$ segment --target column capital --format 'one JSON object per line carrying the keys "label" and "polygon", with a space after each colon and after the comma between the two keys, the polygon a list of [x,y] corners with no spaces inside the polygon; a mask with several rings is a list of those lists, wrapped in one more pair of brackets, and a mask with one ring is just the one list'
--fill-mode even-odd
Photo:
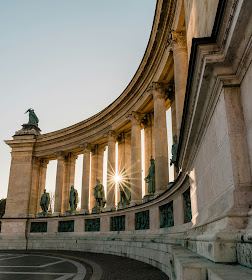
{"label": "column capital", "polygon": [[49,160],[44,158],[41,158],[40,160],[40,164],[42,167],[46,167],[49,162]]}
{"label": "column capital", "polygon": [[152,113],[148,113],[143,117],[142,122],[143,126],[145,129],[149,127],[152,127],[154,124],[154,112],[150,112]]}
{"label": "column capital", "polygon": [[118,135],[117,140],[119,144],[121,144],[126,142],[130,140],[131,140],[131,134],[128,132],[122,132]]}
{"label": "column capital", "polygon": [[69,152],[66,156],[66,160],[69,162],[74,162],[78,157],[79,156],[71,152]]}
{"label": "column capital", "polygon": [[171,44],[173,52],[174,57],[175,56],[180,53],[186,53],[187,51],[186,34],[186,32],[182,30],[183,31],[172,31],[172,37]]}
{"label": "column capital", "polygon": [[116,141],[117,133],[115,131],[111,130],[110,130],[104,134],[104,137],[108,138],[108,141]]}
{"label": "column capital", "polygon": [[144,114],[138,112],[132,111],[132,113],[131,113],[126,117],[131,121],[132,125],[141,125],[141,121],[144,115]]}
{"label": "column capital", "polygon": [[65,152],[61,151],[56,151],[58,152],[54,152],[54,156],[55,154],[57,158],[57,160],[64,160],[65,158]]}
{"label": "column capital", "polygon": [[106,145],[105,144],[101,145],[97,144],[93,146],[92,145],[91,152],[94,154],[103,154],[106,148]]}
{"label": "column capital", "polygon": [[165,99],[166,85],[164,83],[152,82],[152,84],[149,89],[149,90],[151,93],[153,97],[153,100],[156,101],[158,99]]}
{"label": "column capital", "polygon": [[83,153],[89,153],[91,151],[91,147],[90,143],[85,142],[85,143],[80,145],[80,146],[83,150]]}

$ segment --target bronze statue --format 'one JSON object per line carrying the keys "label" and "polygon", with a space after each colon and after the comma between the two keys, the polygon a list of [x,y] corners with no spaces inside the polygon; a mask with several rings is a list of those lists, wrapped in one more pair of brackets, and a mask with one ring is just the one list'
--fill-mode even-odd
{"label": "bronze statue", "polygon": [[25,115],[28,111],[29,113],[29,119],[28,124],[34,125],[38,127],[38,124],[39,120],[34,111],[31,107],[30,109],[28,109],[25,113]]}
{"label": "bronze statue", "polygon": [[74,189],[74,186],[71,186],[70,195],[69,199],[70,207],[71,211],[75,211],[77,207],[78,199],[78,193],[76,189]]}
{"label": "bronze statue", "polygon": [[170,165],[171,167],[173,163],[177,174],[179,173],[179,170],[177,162],[178,145],[177,140],[177,135],[175,135],[173,136],[174,144],[172,146],[172,157],[170,161]]}
{"label": "bronze statue", "polygon": [[96,201],[96,207],[99,208],[104,208],[106,202],[105,197],[104,186],[101,184],[99,179],[96,179],[97,184],[96,185],[94,189],[94,194]]}
{"label": "bronze statue", "polygon": [[118,207],[120,208],[124,208],[130,204],[131,198],[131,187],[130,180],[126,173],[126,172],[125,168],[122,173],[122,179],[123,179],[120,183],[119,181],[120,198],[120,202],[118,203]]}
{"label": "bronze statue", "polygon": [[148,185],[148,193],[152,195],[154,195],[155,191],[155,162],[153,158],[152,159],[152,155],[150,160],[151,166],[149,168],[149,172],[146,178],[145,179],[145,180]]}
{"label": "bronze statue", "polygon": [[49,193],[46,192],[46,189],[44,189],[44,192],[42,196],[41,195],[40,205],[43,212],[43,213],[47,213],[49,206],[50,202],[50,198]]}

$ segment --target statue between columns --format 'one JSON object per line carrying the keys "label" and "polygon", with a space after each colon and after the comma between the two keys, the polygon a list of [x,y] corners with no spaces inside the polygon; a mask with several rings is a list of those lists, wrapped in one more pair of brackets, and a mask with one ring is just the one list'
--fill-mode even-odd
{"label": "statue between columns", "polygon": [[49,193],[46,192],[46,189],[44,189],[44,192],[41,197],[40,204],[42,211],[41,213],[38,213],[39,218],[41,216],[46,216],[48,214],[48,210],[50,203],[50,198]]}
{"label": "statue between columns", "polygon": [[96,200],[96,206],[92,208],[92,213],[100,213],[104,208],[106,202],[105,197],[104,186],[101,184],[99,179],[96,179],[97,184],[96,185],[94,189],[94,196]]}
{"label": "statue between columns", "polygon": [[78,193],[76,189],[74,189],[74,186],[71,186],[70,194],[69,199],[70,208],[71,210],[69,211],[73,212],[76,211],[78,200]]}
{"label": "statue between columns", "polygon": [[179,170],[177,160],[178,146],[177,139],[177,135],[175,135],[173,136],[174,144],[172,146],[172,157],[170,161],[170,166],[174,165],[177,175],[179,172]]}
{"label": "statue between columns", "polygon": [[119,183],[120,197],[120,201],[118,204],[118,209],[122,209],[129,205],[131,200],[131,187],[130,180],[127,174],[125,169],[124,168],[121,175],[122,179]]}
{"label": "statue between columns", "polygon": [[152,157],[152,155],[150,160],[151,166],[149,168],[149,172],[146,178],[144,179],[148,185],[148,195],[144,196],[146,197],[153,196],[155,192],[155,161]]}

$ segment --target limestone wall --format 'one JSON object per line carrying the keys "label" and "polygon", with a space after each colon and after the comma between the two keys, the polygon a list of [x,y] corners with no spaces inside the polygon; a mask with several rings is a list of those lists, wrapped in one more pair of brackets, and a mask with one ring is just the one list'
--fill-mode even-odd
{"label": "limestone wall", "polygon": [[243,110],[245,125],[246,133],[247,137],[248,151],[250,160],[250,164],[251,172],[252,174],[252,97],[250,83],[251,85],[252,75],[252,66],[251,63],[244,78],[241,84],[241,95]]}
{"label": "limestone wall", "polygon": [[217,8],[219,1],[217,0],[184,0],[185,14],[185,21],[187,33],[187,43],[189,58],[190,56],[191,46],[192,42],[192,38],[209,37],[211,36],[211,34],[216,14]]}
{"label": "limestone wall", "polygon": [[204,136],[200,144],[193,168],[190,174],[191,182],[191,194],[193,219],[195,223],[202,223],[219,215],[228,208],[228,197],[226,191],[230,189],[234,185],[232,170],[232,165],[230,151],[230,146],[227,129],[227,125],[223,91],[220,96],[211,119]]}

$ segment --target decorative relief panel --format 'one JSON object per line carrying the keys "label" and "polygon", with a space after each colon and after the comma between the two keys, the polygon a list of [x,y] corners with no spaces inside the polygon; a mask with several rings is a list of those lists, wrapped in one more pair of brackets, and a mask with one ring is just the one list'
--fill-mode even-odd
{"label": "decorative relief panel", "polygon": [[33,233],[42,233],[47,232],[47,222],[31,222],[30,232]]}
{"label": "decorative relief panel", "polygon": [[71,220],[67,221],[59,221],[58,226],[58,232],[74,232],[74,220]]}
{"label": "decorative relief panel", "polygon": [[85,219],[85,231],[88,232],[93,232],[100,231],[100,218],[95,218],[97,219]]}
{"label": "decorative relief panel", "polygon": [[190,192],[190,188],[185,192],[183,193],[184,201],[184,223],[186,223],[190,222],[192,218],[191,203]]}
{"label": "decorative relief panel", "polygon": [[146,211],[140,212],[139,212],[135,214],[135,228],[136,230],[149,229],[149,210]]}
{"label": "decorative relief panel", "polygon": [[111,217],[111,225],[110,230],[113,231],[125,231],[125,215],[121,215],[123,216],[119,216]]}
{"label": "decorative relief panel", "polygon": [[160,226],[161,228],[170,227],[174,226],[173,207],[173,201],[169,203],[162,206],[160,206]]}

